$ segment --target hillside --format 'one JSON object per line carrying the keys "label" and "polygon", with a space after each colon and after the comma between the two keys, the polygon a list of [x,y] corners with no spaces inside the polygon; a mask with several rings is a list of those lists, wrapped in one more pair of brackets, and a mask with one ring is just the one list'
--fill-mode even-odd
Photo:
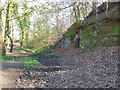
{"label": "hillside", "polygon": [[[54,64],[52,68],[48,66],[42,71],[45,71],[41,73],[32,71],[31,73],[35,73],[30,75],[31,78],[27,78],[28,81],[31,82],[35,82],[31,84],[24,80],[24,79],[19,79],[22,81],[17,82],[19,88],[20,87],[26,87],[26,83],[29,87],[46,88],[72,88],[118,88],[118,76],[117,78],[118,72],[117,74],[118,68],[118,42],[118,38],[120,25],[118,24],[120,23],[118,19],[120,19],[118,16],[118,12],[117,11],[113,13],[109,15],[109,18],[106,18],[99,21],[99,31],[97,35],[97,38],[99,42],[96,46],[90,47],[88,44],[84,43],[85,48],[77,48],[79,49],[74,48],[72,42],[70,41],[70,37],[74,36],[74,31],[73,31],[76,25],[75,26],[71,26],[73,30],[69,30],[65,35],[68,35],[62,38],[61,42],[58,43],[52,51],[55,55],[60,56],[59,58],[50,60],[45,62],[46,64],[52,62],[52,60],[57,64]],[[95,23],[91,23],[91,24],[85,26],[83,31],[81,35],[83,35],[83,38],[80,39],[88,40],[90,39],[89,34],[90,33],[94,31]],[[21,77],[25,78],[24,77],[26,76],[26,73],[22,73]],[[41,74],[42,74],[46,77],[44,77],[41,79],[40,80]],[[51,71],[47,71],[48,69],[53,70]],[[92,43],[93,42],[89,43],[92,44]],[[63,41],[64,39],[64,43]],[[87,53],[86,51],[87,49]]]}
{"label": "hillside", "polygon": [[[119,5],[120,4],[116,2],[114,3],[110,3],[111,6],[109,6],[114,8],[109,8],[108,13],[108,17],[105,16],[106,11],[104,11],[106,10],[102,11],[101,7],[102,9],[104,5],[104,2],[99,8],[100,11],[99,12],[99,21],[97,23],[98,25],[96,26],[96,22],[95,15],[92,15],[93,11],[88,16],[83,22],[85,22],[81,25],[80,23],[75,23],[68,28],[68,30],[60,40],[55,44],[57,48],[58,47],[64,47],[72,44],[74,40],[76,30],[78,30],[75,28],[78,28],[82,26],[83,28],[81,35],[80,34],[81,41],[80,41],[82,45],[81,46],[87,45],[85,44],[87,43],[83,43],[89,38],[93,38],[95,40],[94,38],[97,38],[97,41],[95,42],[99,42],[96,46],[109,46],[113,44],[119,44],[115,42],[118,42],[116,41],[118,36],[120,32],[119,26],[120,22],[120,18],[118,10]],[[94,37],[93,33],[97,33],[97,35],[98,36]],[[105,41],[106,39],[106,37],[108,41],[108,43],[106,43],[107,41]],[[94,47],[94,46],[92,47],[93,49]],[[116,40],[113,40],[114,39]],[[92,41],[91,42],[92,44]],[[107,45],[108,44],[110,45]]]}
{"label": "hillside", "polygon": [[[108,10],[108,15],[106,18],[105,12],[104,2],[99,8],[99,20],[97,23],[95,18],[94,11],[91,12],[82,23],[75,23],[69,27],[67,31],[63,36],[62,38],[61,38],[52,46],[41,48],[40,44],[43,43],[42,40],[46,43],[48,42],[43,39],[46,38],[44,39],[48,38],[43,36],[46,35],[43,29],[41,32],[43,33],[37,32],[37,31],[32,34],[35,34],[36,39],[31,41],[30,45],[26,44],[28,46],[32,46],[28,48],[21,48],[19,42],[15,42],[13,52],[7,52],[7,56],[1,57],[0,58],[0,63],[2,63],[2,69],[0,72],[2,76],[2,80],[0,82],[2,82],[1,86],[3,86],[3,88],[25,88],[29,89],[30,88],[34,88],[39,90],[39,88],[46,88],[54,90],[54,88],[111,88],[111,90],[115,88],[119,88],[119,74],[118,69],[119,61],[118,61],[120,45],[119,40],[118,41],[120,34],[120,18],[119,13],[118,11],[120,2],[116,3],[109,3],[110,6]],[[79,42],[80,40],[79,48],[76,48],[74,44],[75,44],[74,40],[77,29],[81,29],[80,38]],[[39,46],[35,48],[31,47],[35,45]],[[37,34],[42,37],[37,38]]]}

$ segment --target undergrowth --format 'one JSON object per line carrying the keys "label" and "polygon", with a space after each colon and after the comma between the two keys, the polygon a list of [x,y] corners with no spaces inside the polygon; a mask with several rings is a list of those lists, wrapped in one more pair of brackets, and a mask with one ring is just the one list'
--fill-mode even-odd
{"label": "undergrowth", "polygon": [[15,57],[13,56],[0,56],[0,61],[14,61],[15,59]]}
{"label": "undergrowth", "polygon": [[25,57],[23,58],[22,59],[23,65],[30,68],[34,68],[38,65],[40,64],[40,63],[37,58]]}
{"label": "undergrowth", "polygon": [[42,56],[50,58],[57,58],[59,57],[54,54],[45,52],[37,52],[33,55],[38,56]]}

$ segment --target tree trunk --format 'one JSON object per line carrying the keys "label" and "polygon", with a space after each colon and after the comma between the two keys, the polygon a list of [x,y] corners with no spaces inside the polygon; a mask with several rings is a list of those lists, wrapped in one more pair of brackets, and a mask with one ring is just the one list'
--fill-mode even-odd
{"label": "tree trunk", "polygon": [[7,41],[7,35],[9,31],[9,13],[10,3],[8,1],[8,4],[6,12],[6,23],[5,27],[4,38],[2,46],[2,56],[5,56],[6,54],[6,47],[7,43],[6,45]]}
{"label": "tree trunk", "polygon": [[13,48],[13,39],[8,35],[7,35],[10,40],[10,50],[8,51],[12,52]]}
{"label": "tree trunk", "polygon": [[2,36],[2,9],[1,4],[2,6],[1,0],[0,1],[0,33]]}
{"label": "tree trunk", "polygon": [[[2,5],[1,0],[0,1],[0,35],[2,35],[2,6],[1,8]],[[5,47],[3,42],[4,38],[3,36],[2,40],[1,44],[2,42],[2,48],[1,46],[2,50],[2,55],[3,57],[6,53]]]}
{"label": "tree trunk", "polygon": [[80,44],[80,37],[78,35],[78,37],[75,41],[75,48],[79,48]]}
{"label": "tree trunk", "polygon": [[75,19],[78,24],[78,18],[76,8],[76,6],[73,6],[73,10],[75,15]]}
{"label": "tree trunk", "polygon": [[108,0],[106,2],[106,17],[108,17]]}
{"label": "tree trunk", "polygon": [[6,48],[4,43],[2,43],[2,56],[6,56]]}
{"label": "tree trunk", "polygon": [[26,41],[27,46],[29,43],[29,30],[27,28],[26,33],[25,39]]}
{"label": "tree trunk", "polygon": [[75,45],[75,48],[79,48],[80,44],[80,30],[79,28],[76,32],[74,41]]}
{"label": "tree trunk", "polygon": [[21,48],[23,48],[24,36],[24,31],[22,30],[21,36],[22,34],[20,44]]}

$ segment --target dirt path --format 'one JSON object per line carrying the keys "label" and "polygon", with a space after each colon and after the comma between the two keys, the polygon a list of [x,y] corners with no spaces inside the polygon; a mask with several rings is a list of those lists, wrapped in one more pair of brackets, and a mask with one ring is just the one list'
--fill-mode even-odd
{"label": "dirt path", "polygon": [[[19,53],[15,51],[12,53],[7,53],[7,54],[15,57],[15,60],[13,61],[3,61],[1,62],[2,66],[2,69],[0,71],[2,79],[1,84],[2,82],[2,87],[5,88],[11,88],[20,87],[16,85],[22,85],[17,83],[21,82],[20,81],[21,77],[23,78],[22,79],[26,77],[22,76],[23,73],[25,74],[27,73],[31,74],[29,73],[41,73],[40,75],[45,78],[46,77],[42,75],[44,75],[50,72],[50,73],[53,72],[53,73],[64,69],[64,66],[60,66],[58,60],[57,62],[57,58],[55,57],[51,58],[53,57],[49,58],[48,56],[39,56],[31,55],[31,53]],[[27,68],[23,66],[21,59],[24,57],[27,57],[25,56],[30,57],[35,57],[39,58],[40,64],[40,65],[35,68]]]}
{"label": "dirt path", "polygon": [[118,47],[101,47],[89,52],[83,52],[79,50],[74,49],[70,48],[72,49],[65,48],[67,49],[55,50],[54,54],[55,53],[59,55],[62,55],[62,57],[58,58],[49,59],[45,59],[45,56],[43,61],[43,57],[39,57],[39,59],[43,66],[39,67],[35,70],[31,70],[24,71],[20,76],[22,77],[17,79],[17,86],[15,87],[34,88],[76,88],[108,88],[112,87],[113,88],[117,88],[118,83],[117,78],[118,78],[117,74],[118,68],[117,63],[118,65]]}
{"label": "dirt path", "polygon": [[[7,55],[14,56],[15,58],[15,60],[11,61],[0,61],[0,63],[2,67],[1,68],[3,69],[0,69],[1,77],[2,77],[0,81],[1,85],[0,87],[5,88],[14,88],[16,84],[15,83],[17,78],[19,77],[20,73],[22,73],[25,69],[25,68],[22,63],[20,59],[21,58],[29,55],[31,53],[20,53],[16,51],[13,50],[13,53],[11,53],[7,52]],[[20,47],[18,43],[15,43],[14,46],[14,48],[19,48]]]}
{"label": "dirt path", "polygon": [[[19,68],[20,64],[21,63],[15,62],[2,62],[2,87],[6,88],[10,88],[14,87],[15,83],[15,78],[16,80],[19,76],[19,75],[23,70]],[[18,65],[19,65],[19,66],[18,67]]]}
{"label": "dirt path", "polygon": [[20,58],[24,57],[25,54],[15,56],[19,58],[16,59],[16,61],[8,62],[3,62],[2,74],[3,82],[3,87],[7,87],[26,88],[57,88],[65,88],[70,87],[75,88],[73,87],[86,88],[106,88],[110,87],[115,88],[117,87],[117,78],[118,78],[117,74],[118,66],[117,67],[118,61],[118,47],[101,47],[89,52],[82,52],[82,51],[78,49],[78,50],[71,47],[71,50],[69,46],[69,48],[59,49],[53,51],[54,54],[61,56],[59,57],[54,57],[50,58],[47,56],[31,55],[28,57],[35,57],[39,58],[40,64],[39,66],[33,69],[32,68],[30,69],[26,68],[21,64],[20,59]]}
{"label": "dirt path", "polygon": [[4,88],[11,88],[15,87],[15,81],[19,76],[20,73],[24,70],[24,66],[23,66],[22,62],[21,62],[19,57],[23,57],[27,55],[23,54],[25,55],[21,54],[19,54],[15,52],[15,53],[12,54],[10,53],[7,54],[17,57],[16,58],[14,61],[2,61],[0,62],[2,65],[2,69],[0,70],[2,77],[2,81],[1,81],[3,89]]}

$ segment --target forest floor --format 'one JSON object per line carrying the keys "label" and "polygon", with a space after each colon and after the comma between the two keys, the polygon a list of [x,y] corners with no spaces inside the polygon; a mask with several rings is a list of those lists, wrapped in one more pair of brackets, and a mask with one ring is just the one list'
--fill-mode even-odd
{"label": "forest floor", "polygon": [[[0,72],[2,76],[2,78],[0,82],[1,86],[0,87],[2,86],[4,88],[11,88],[15,86],[15,81],[19,76],[19,75],[25,68],[20,59],[20,58],[24,57],[28,55],[28,53],[26,53],[26,54],[13,51],[13,53],[7,53],[7,55],[8,55],[16,57],[15,60],[11,61],[0,61],[0,63],[2,67],[0,71]],[[14,48],[19,48],[18,44],[17,47]]]}
{"label": "forest floor", "polygon": [[[118,79],[119,81],[118,74],[118,63],[119,65],[118,58],[118,46],[106,47],[100,47],[96,48],[93,50],[88,52],[84,52],[79,49],[74,49],[71,45],[70,47],[62,48],[58,48],[53,50],[52,53],[54,53],[57,57],[48,58],[48,56],[42,55],[44,56],[35,55],[32,53],[22,53],[18,52],[8,53],[6,54],[11,55],[15,57],[15,60],[11,61],[0,61],[0,64],[2,64],[2,68],[0,71],[0,77],[2,77],[0,81],[0,88],[1,86],[4,88],[111,88],[117,88],[118,86]],[[27,68],[23,65],[22,60],[23,57],[37,57],[40,63],[36,68]],[[15,48],[19,48],[19,46],[17,44]],[[106,29],[107,31],[109,30],[107,29]]]}
{"label": "forest floor", "polygon": [[[16,57],[17,58],[13,61],[2,61],[2,71],[0,71],[2,74],[2,87],[5,88],[77,88],[100,88],[100,87],[104,88],[108,88],[112,87],[113,88],[117,88],[118,81],[118,75],[117,77],[118,71],[118,48],[117,46],[115,47],[100,47],[88,52],[84,52],[79,49],[75,49],[71,47],[69,47],[61,49],[56,49],[52,51],[55,55],[59,56],[60,57],[55,57],[49,58],[46,56],[33,55],[29,53],[23,54],[22,54],[15,52],[11,54],[12,53],[8,53]],[[21,61],[22,58],[27,56],[30,57],[35,57],[39,58],[40,64],[35,68],[28,68],[24,67]]]}

